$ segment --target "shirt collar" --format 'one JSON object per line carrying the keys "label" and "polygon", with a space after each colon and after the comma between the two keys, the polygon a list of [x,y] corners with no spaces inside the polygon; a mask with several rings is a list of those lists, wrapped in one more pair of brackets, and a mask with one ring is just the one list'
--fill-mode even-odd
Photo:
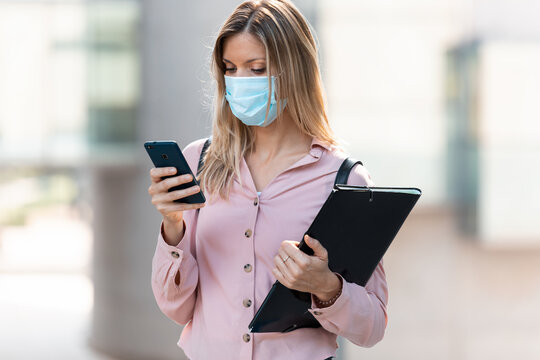
{"label": "shirt collar", "polygon": [[321,155],[324,150],[331,150],[331,146],[325,142],[322,141],[314,137],[312,139],[311,148],[309,152],[312,156],[316,158],[320,158]]}

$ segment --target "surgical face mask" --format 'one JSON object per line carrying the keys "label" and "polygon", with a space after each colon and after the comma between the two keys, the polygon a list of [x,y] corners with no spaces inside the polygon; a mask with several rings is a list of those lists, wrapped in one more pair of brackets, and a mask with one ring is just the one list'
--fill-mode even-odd
{"label": "surgical face mask", "polygon": [[[251,126],[260,126],[264,127],[269,125],[276,119],[278,114],[277,103],[275,96],[275,77],[271,76],[271,90],[269,90],[268,78],[266,76],[248,77],[235,77],[225,76],[226,93],[225,96],[234,115],[246,125]],[[267,117],[265,117],[270,93],[270,106]],[[285,106],[286,101],[282,99],[280,113]]]}

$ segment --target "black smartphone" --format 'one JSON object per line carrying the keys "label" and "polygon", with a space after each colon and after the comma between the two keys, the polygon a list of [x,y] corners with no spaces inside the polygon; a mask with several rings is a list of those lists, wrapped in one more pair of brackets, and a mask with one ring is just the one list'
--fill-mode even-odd
{"label": "black smartphone", "polygon": [[[186,174],[190,174],[194,177],[190,182],[173,187],[168,190],[169,192],[188,188],[197,185],[199,185],[179,147],[175,141],[146,141],[144,146],[155,167],[174,167],[177,169],[177,173],[173,175],[162,177],[162,179]],[[184,198],[175,200],[175,202],[180,202],[192,204],[199,203],[203,203],[206,201],[202,191],[192,195],[190,195]]]}

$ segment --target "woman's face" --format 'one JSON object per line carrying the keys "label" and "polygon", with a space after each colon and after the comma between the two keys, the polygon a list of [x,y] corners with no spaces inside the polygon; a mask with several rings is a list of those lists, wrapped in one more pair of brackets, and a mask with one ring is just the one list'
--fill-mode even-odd
{"label": "woman's face", "polygon": [[244,32],[229,37],[224,40],[223,49],[223,60],[225,68],[225,75],[233,77],[240,77],[263,76],[267,75],[266,53],[264,45],[254,36],[248,33]]}

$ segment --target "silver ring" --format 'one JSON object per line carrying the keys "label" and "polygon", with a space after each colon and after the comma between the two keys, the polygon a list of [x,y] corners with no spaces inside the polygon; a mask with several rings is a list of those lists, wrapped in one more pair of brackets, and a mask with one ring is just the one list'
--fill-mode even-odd
{"label": "silver ring", "polygon": [[284,260],[282,258],[283,263],[284,263],[291,257],[287,256]]}

